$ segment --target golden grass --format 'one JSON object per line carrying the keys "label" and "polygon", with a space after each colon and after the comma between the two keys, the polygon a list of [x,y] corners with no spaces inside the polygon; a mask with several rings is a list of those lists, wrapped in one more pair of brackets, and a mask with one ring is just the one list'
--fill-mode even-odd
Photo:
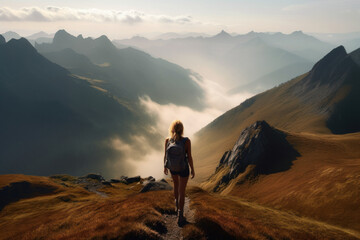
{"label": "golden grass", "polygon": [[250,201],[254,201],[260,204],[289,211],[315,219],[358,231],[360,231],[360,209],[358,206],[360,198],[360,133],[341,135],[298,133],[288,133],[287,139],[301,155],[293,162],[293,166],[289,170],[268,175],[263,175],[258,178],[256,182],[236,185],[228,194],[241,197]]}
{"label": "golden grass", "polygon": [[174,212],[172,193],[169,191],[161,191],[138,194],[139,186],[138,184],[125,185],[120,183],[116,184],[112,187],[104,187],[102,191],[109,195],[105,198],[87,191],[77,185],[72,183],[71,179],[64,180],[69,187],[65,187],[56,182],[61,178],[55,178],[39,177],[20,175],[2,175],[0,178],[2,184],[5,184],[5,178],[11,179],[8,183],[14,180],[22,180],[31,181],[38,178],[51,184],[57,185],[65,190],[49,195],[35,197],[18,201],[7,205],[0,213],[0,239],[116,239],[120,238],[129,239],[139,238],[156,239],[160,238],[159,232],[163,231],[164,227],[162,220],[162,212]]}
{"label": "golden grass", "polygon": [[224,152],[231,149],[243,130],[258,120],[266,120],[272,126],[285,130],[295,132],[304,132],[302,131],[321,133],[330,133],[330,131],[326,126],[326,120],[324,115],[315,112],[316,106],[304,103],[296,97],[288,93],[289,89],[306,75],[305,74],[293,80],[258,95],[254,103],[248,108],[241,110],[235,108],[222,115],[221,120],[218,120],[218,125],[214,123],[199,132],[194,139],[193,144],[193,152],[194,162],[197,173],[197,181],[200,182],[207,180],[214,171],[220,159]]}
{"label": "golden grass", "polygon": [[203,232],[208,239],[358,239],[360,234],[354,231],[332,226],[328,224],[297,216],[293,214],[286,212],[248,202],[236,197],[227,197],[216,194],[211,194],[198,188],[192,188],[187,192],[191,198],[191,207],[196,208],[196,222],[195,226],[198,230]]}

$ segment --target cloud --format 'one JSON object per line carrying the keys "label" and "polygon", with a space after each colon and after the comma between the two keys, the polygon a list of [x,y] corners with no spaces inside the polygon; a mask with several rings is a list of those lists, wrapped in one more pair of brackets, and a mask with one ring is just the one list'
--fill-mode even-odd
{"label": "cloud", "polygon": [[14,9],[6,7],[0,7],[0,21],[16,22],[20,21],[41,22],[75,21],[105,22],[119,22],[131,25],[143,22],[150,22],[183,24],[192,23],[193,21],[192,16],[176,16],[158,15],[146,14],[146,13],[134,10],[123,11],[107,10],[103,10],[94,8],[88,9],[78,9],[63,7],[50,6],[45,8],[35,7],[26,7],[18,9]]}
{"label": "cloud", "polygon": [[190,75],[194,81],[198,83],[205,91],[205,96],[206,108],[200,111],[184,106],[179,106],[171,103],[167,104],[160,104],[154,101],[148,96],[139,97],[140,105],[144,107],[145,111],[155,119],[156,119],[156,124],[155,129],[165,137],[168,132],[168,127],[173,120],[180,119],[184,124],[185,132],[186,136],[192,137],[196,132],[226,111],[238,105],[254,95],[250,93],[233,94],[233,95],[228,94],[226,90],[221,85],[206,79],[199,80],[200,76]]}

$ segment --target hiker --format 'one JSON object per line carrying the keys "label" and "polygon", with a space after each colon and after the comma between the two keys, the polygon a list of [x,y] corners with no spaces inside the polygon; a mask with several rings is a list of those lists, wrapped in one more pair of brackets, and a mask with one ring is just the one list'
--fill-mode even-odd
{"label": "hiker", "polygon": [[[192,178],[194,178],[195,174],[191,152],[191,143],[189,138],[183,136],[184,128],[182,123],[180,120],[176,120],[171,123],[169,130],[169,137],[165,141],[164,169],[165,175],[168,175],[168,170],[170,170],[174,185],[174,194],[176,211],[178,214],[178,224],[185,222],[186,220],[183,214],[184,209],[185,191],[189,176],[190,173]],[[189,170],[189,164],[190,165],[191,173]]]}

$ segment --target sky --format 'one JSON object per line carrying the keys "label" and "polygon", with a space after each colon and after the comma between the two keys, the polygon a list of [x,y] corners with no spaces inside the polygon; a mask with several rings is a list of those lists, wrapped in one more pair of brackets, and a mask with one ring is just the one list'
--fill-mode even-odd
{"label": "sky", "polygon": [[45,1],[35,0],[0,0],[0,33],[11,30],[25,36],[41,31],[53,33],[60,29],[65,29],[74,35],[81,34],[88,36],[96,37],[104,34],[113,39],[127,38],[136,35],[151,37],[167,32],[176,32],[180,33],[197,32],[215,34],[223,29],[231,33],[246,33],[250,31],[265,32],[279,32],[288,33],[298,30],[306,32],[333,33],[356,32],[360,31],[360,0],[245,0],[128,0],[104,0],[100,1],[90,0],[60,0]]}

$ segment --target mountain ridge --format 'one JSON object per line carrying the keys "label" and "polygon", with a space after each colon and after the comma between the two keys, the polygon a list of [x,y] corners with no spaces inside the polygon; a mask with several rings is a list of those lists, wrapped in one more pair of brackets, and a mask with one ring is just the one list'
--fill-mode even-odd
{"label": "mountain ridge", "polygon": [[[341,47],[320,60],[310,72],[299,76],[279,86],[259,94],[249,99],[215,119],[195,134],[194,149],[194,158],[200,159],[198,175],[201,176],[199,181],[203,181],[209,176],[209,172],[213,172],[218,160],[226,150],[231,148],[243,129],[254,122],[260,120],[265,120],[271,125],[281,130],[295,132],[310,132],[320,134],[327,134],[332,133],[341,134],[359,131],[360,109],[357,104],[360,100],[358,94],[360,84],[359,67],[351,58],[349,54],[344,55],[343,48]],[[201,139],[207,139],[209,148],[205,149],[201,144]],[[336,67],[336,69],[321,67],[325,62]],[[323,76],[331,76],[332,82],[324,81]]]}

